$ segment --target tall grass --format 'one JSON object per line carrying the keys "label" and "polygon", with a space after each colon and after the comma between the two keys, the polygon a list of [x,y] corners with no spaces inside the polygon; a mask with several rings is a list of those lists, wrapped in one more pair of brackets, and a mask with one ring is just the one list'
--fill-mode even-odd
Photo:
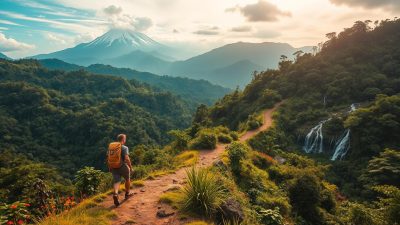
{"label": "tall grass", "polygon": [[116,216],[114,212],[113,212],[108,209],[101,207],[97,202],[97,198],[102,198],[102,195],[100,195],[84,201],[74,208],[73,207],[70,211],[66,211],[58,215],[52,215],[46,218],[41,221],[36,221],[36,224],[41,225],[101,225],[110,225],[110,220]]}
{"label": "tall grass", "polygon": [[216,179],[208,170],[204,169],[196,169],[194,166],[186,171],[187,175],[187,184],[183,187],[182,194],[183,192],[182,201],[180,205],[182,211],[197,214],[200,216],[211,217],[216,211],[225,198],[224,191],[222,186],[218,184]]}

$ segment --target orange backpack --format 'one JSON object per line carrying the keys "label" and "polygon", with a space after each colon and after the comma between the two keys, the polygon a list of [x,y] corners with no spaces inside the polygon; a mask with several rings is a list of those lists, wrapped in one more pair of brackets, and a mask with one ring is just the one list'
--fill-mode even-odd
{"label": "orange backpack", "polygon": [[121,156],[122,144],[119,142],[113,142],[109,144],[107,155],[107,161],[109,168],[120,168],[121,166],[121,160],[122,154]]}

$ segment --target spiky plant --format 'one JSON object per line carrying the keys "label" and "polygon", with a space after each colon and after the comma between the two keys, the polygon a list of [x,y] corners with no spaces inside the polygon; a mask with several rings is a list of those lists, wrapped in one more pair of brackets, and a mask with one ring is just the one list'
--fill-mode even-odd
{"label": "spiky plant", "polygon": [[223,201],[225,196],[223,187],[219,185],[214,175],[213,175],[206,169],[196,169],[194,166],[186,171],[187,175],[187,184],[183,188],[182,192],[183,192],[182,200],[180,205],[181,210],[185,212],[195,213],[200,216],[211,217],[216,211],[220,205]]}

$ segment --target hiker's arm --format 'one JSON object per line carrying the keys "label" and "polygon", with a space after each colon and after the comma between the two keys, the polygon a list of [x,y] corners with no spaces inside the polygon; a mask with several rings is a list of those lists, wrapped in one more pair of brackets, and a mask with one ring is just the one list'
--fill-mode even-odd
{"label": "hiker's arm", "polygon": [[132,169],[131,161],[128,154],[126,154],[125,157],[125,161],[130,169],[131,171]]}

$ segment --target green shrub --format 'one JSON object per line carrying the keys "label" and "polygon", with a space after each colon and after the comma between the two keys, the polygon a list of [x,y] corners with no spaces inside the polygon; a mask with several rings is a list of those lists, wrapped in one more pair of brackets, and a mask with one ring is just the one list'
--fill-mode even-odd
{"label": "green shrub", "polygon": [[237,173],[241,171],[240,170],[241,161],[246,158],[250,150],[245,144],[238,142],[234,142],[226,149],[228,150],[228,154],[230,161],[231,167],[233,172]]}
{"label": "green shrub", "polygon": [[259,152],[254,152],[254,154],[252,154],[252,160],[253,164],[262,169],[266,169],[275,164],[276,164],[276,161],[270,156],[266,154]]}
{"label": "green shrub", "polygon": [[265,225],[283,225],[283,217],[280,215],[278,207],[274,209],[263,209],[259,210],[258,215],[260,219],[260,222]]}
{"label": "green shrub", "polygon": [[233,140],[236,141],[239,139],[239,134],[237,132],[233,131],[229,133],[231,134],[230,135]]}
{"label": "green shrub", "polygon": [[333,193],[325,188],[322,192],[321,190],[321,207],[328,211],[328,212],[333,213],[335,212],[336,205],[336,201],[334,193]]}
{"label": "green shrub", "polygon": [[262,121],[261,121],[253,115],[250,115],[248,118],[246,125],[247,125],[247,130],[254,130],[262,126]]}
{"label": "green shrub", "polygon": [[75,186],[78,191],[81,195],[82,196],[90,196],[94,194],[98,193],[100,184],[104,175],[100,170],[96,170],[92,167],[84,167],[84,168],[78,171],[75,177]]}
{"label": "green shrub", "polygon": [[321,196],[320,194],[321,190],[321,186],[318,179],[315,175],[308,174],[304,174],[295,180],[293,184],[289,188],[289,196],[291,204],[296,212],[302,217],[308,221],[314,224],[319,224],[321,221],[321,216],[318,208],[317,208],[321,200]]}
{"label": "green shrub", "polygon": [[205,169],[195,169],[193,166],[191,169],[186,171],[187,175],[187,184],[183,188],[182,203],[181,201],[180,207],[183,212],[189,212],[197,214],[201,216],[211,217],[216,211],[225,197],[223,187],[219,185],[217,181],[213,175],[209,171]]}
{"label": "green shrub", "polygon": [[135,166],[133,169],[133,171],[131,175],[131,178],[136,179],[140,179],[146,177],[149,173],[149,171],[148,167],[143,165],[138,165],[140,166]]}
{"label": "green shrub", "polygon": [[213,133],[208,131],[204,132],[205,131],[200,131],[198,135],[195,139],[192,140],[191,144],[191,148],[194,149],[198,150],[207,149],[214,149],[216,148],[217,140],[217,136]]}
{"label": "green shrub", "polygon": [[352,224],[363,225],[376,225],[371,214],[370,210],[369,210],[364,206],[360,204],[355,204],[351,206],[350,211],[350,221],[348,221]]}
{"label": "green shrub", "polygon": [[266,209],[271,209],[275,208],[279,209],[280,214],[286,216],[290,214],[291,207],[287,198],[278,196],[274,196],[263,194],[259,194],[261,195],[258,195],[256,200],[256,204]]}
{"label": "green shrub", "polygon": [[103,173],[103,176],[99,185],[98,190],[101,193],[106,192],[112,187],[113,183],[113,177],[111,173]]}
{"label": "green shrub", "polygon": [[222,133],[218,135],[218,140],[219,142],[227,144],[232,142],[232,139],[230,135],[224,134]]}
{"label": "green shrub", "polygon": [[379,201],[378,205],[384,210],[384,215],[387,220],[390,224],[400,224],[400,189],[394,186],[391,186],[386,185],[382,186],[377,186],[373,188],[373,189],[384,196],[379,199]]}
{"label": "green shrub", "polygon": [[190,138],[190,136],[183,131],[177,130],[173,130],[168,132],[168,134],[174,138],[173,146],[176,150],[178,152],[182,151],[186,149],[187,149]]}

